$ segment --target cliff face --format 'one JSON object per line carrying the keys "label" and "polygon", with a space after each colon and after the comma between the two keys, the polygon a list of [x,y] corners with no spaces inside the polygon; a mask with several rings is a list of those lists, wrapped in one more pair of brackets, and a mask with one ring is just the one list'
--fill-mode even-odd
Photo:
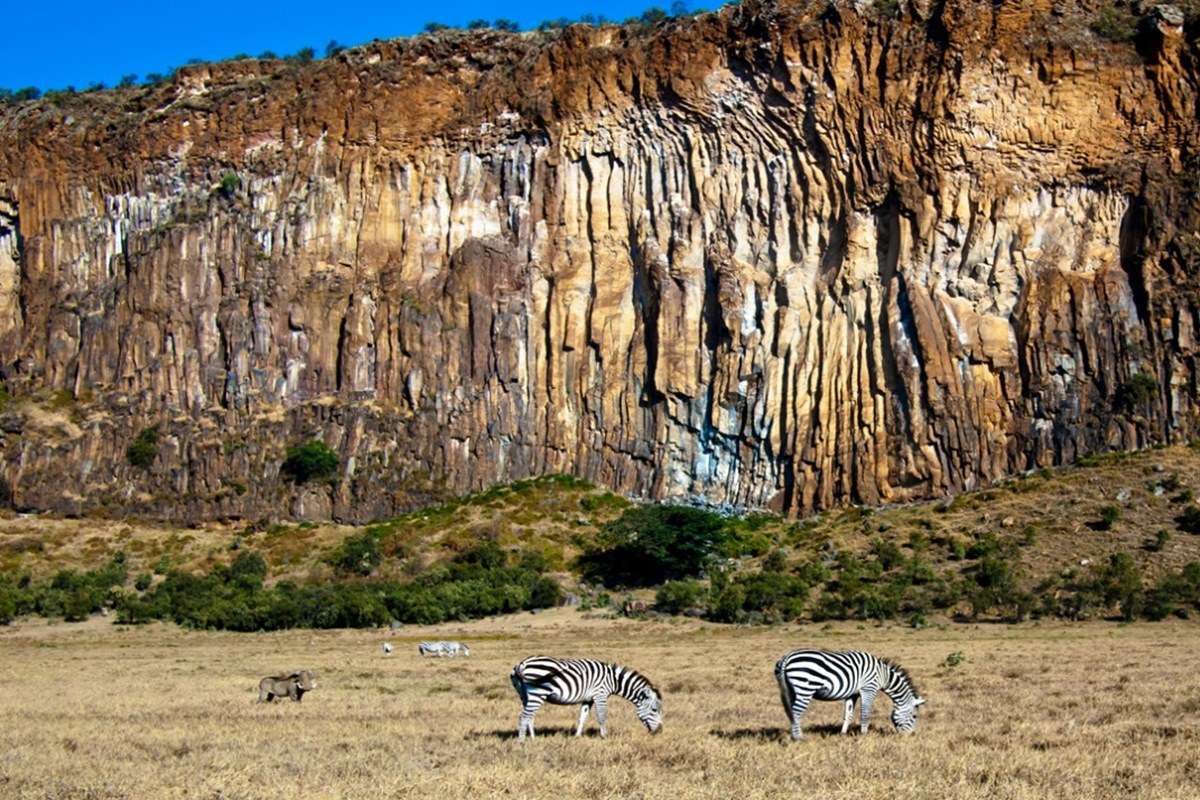
{"label": "cliff face", "polygon": [[[128,510],[192,519],[277,513],[361,520],[396,512],[428,496],[549,472],[574,472],[624,492],[801,512],[842,502],[891,502],[943,494],[1093,451],[1189,437],[1197,431],[1197,46],[1182,29],[1148,13],[1135,46],[1103,43],[1087,30],[1088,8],[1046,2],[905,4],[899,18],[783,0],[743,6],[646,31],[575,27],[557,35],[453,34],[365,46],[308,66],[248,61],[185,68],[170,85],[20,105],[0,114],[0,362],[11,399],[2,415],[4,481],[17,508]],[[343,456],[337,484],[296,489],[278,475],[285,447],[316,435]],[[157,460],[148,471],[128,465],[124,448],[142,428],[159,424]]]}

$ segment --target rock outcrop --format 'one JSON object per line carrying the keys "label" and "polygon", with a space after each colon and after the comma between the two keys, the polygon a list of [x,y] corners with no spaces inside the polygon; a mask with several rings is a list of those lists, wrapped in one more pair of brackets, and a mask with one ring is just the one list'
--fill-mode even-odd
{"label": "rock outcrop", "polygon": [[[574,472],[625,493],[804,512],[846,502],[880,503],[943,495],[1094,451],[1188,438],[1197,432],[1197,196],[1197,33],[1169,13],[1144,12],[1135,43],[1106,43],[1087,28],[1095,6],[1045,0],[902,2],[896,15],[826,3],[745,1],[739,6],[650,29],[575,26],[555,34],[455,33],[367,45],[309,65],[253,60],[185,67],[166,85],[28,102],[0,112],[0,369],[10,397],[1,418],[4,487],[16,508],[152,514],[185,519],[287,515],[363,520],[388,515],[434,496],[548,472]],[[317,436],[341,455],[337,480],[297,488],[278,474],[286,446]],[[130,465],[125,447],[149,425],[160,431],[153,465]]]}

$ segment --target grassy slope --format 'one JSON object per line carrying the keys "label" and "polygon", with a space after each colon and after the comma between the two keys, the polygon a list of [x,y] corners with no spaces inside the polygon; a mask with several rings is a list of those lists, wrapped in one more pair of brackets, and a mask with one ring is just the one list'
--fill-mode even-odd
{"label": "grassy slope", "polygon": [[[1175,518],[1185,506],[1200,469],[1200,451],[1183,446],[1096,458],[1091,465],[1044,472],[957,497],[951,500],[878,509],[848,508],[797,522],[760,514],[737,522],[767,548],[782,546],[794,562],[817,557],[832,550],[866,552],[877,537],[907,548],[915,535],[929,540],[924,555],[941,572],[957,572],[963,564],[953,558],[954,541],[966,545],[984,533],[1019,542],[1023,572],[1029,583],[1087,561],[1098,562],[1117,550],[1131,553],[1150,578],[1200,559],[1200,537],[1178,531]],[[0,521],[0,571],[46,575],[58,569],[98,567],[119,549],[128,553],[132,575],[168,565],[197,571],[232,558],[240,546],[261,551],[270,565],[272,578],[321,579],[333,575],[325,560],[344,538],[363,529],[337,525],[281,525],[261,532],[223,524],[195,529],[163,528],[131,521],[71,520],[13,515]],[[548,555],[555,568],[568,571],[571,560],[605,523],[619,515],[629,502],[580,481],[560,476],[527,481],[494,489],[382,523],[384,549],[389,555],[380,572],[387,577],[411,574],[481,538],[494,535],[507,547],[535,547]],[[1108,532],[1093,528],[1105,505],[1120,506],[1121,517]],[[1160,529],[1172,533],[1162,552],[1152,552],[1145,546]],[[1166,484],[1156,497],[1155,485]]]}

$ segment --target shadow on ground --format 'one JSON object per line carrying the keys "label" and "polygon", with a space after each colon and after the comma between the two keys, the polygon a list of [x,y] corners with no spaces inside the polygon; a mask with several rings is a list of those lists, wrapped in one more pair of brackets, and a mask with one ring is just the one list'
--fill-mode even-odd
{"label": "shadow on ground", "polygon": [[[778,726],[752,728],[724,729],[713,728],[709,734],[719,738],[729,740],[756,740],[764,742],[790,742],[790,727]],[[824,725],[808,726],[804,728],[804,736],[840,736],[841,725]]]}
{"label": "shadow on ground", "polygon": [[[485,739],[513,740],[519,738],[515,728],[470,732],[464,738],[470,740]],[[549,737],[574,737],[574,727],[535,727],[536,738]],[[599,730],[594,728],[583,731],[583,739],[592,737],[599,738]],[[613,732],[610,728],[610,737]]]}

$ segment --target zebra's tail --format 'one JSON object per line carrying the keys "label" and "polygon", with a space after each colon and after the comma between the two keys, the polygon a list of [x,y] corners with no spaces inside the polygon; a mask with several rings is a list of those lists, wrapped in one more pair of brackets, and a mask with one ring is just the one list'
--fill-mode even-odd
{"label": "zebra's tail", "polygon": [[524,673],[522,669],[523,664],[517,664],[510,673],[510,680],[523,706],[528,700]]}
{"label": "zebra's tail", "polygon": [[790,721],[792,718],[792,706],[794,699],[793,691],[789,681],[786,678],[784,671],[784,658],[782,658],[775,664],[775,676],[779,686],[781,702]]}

